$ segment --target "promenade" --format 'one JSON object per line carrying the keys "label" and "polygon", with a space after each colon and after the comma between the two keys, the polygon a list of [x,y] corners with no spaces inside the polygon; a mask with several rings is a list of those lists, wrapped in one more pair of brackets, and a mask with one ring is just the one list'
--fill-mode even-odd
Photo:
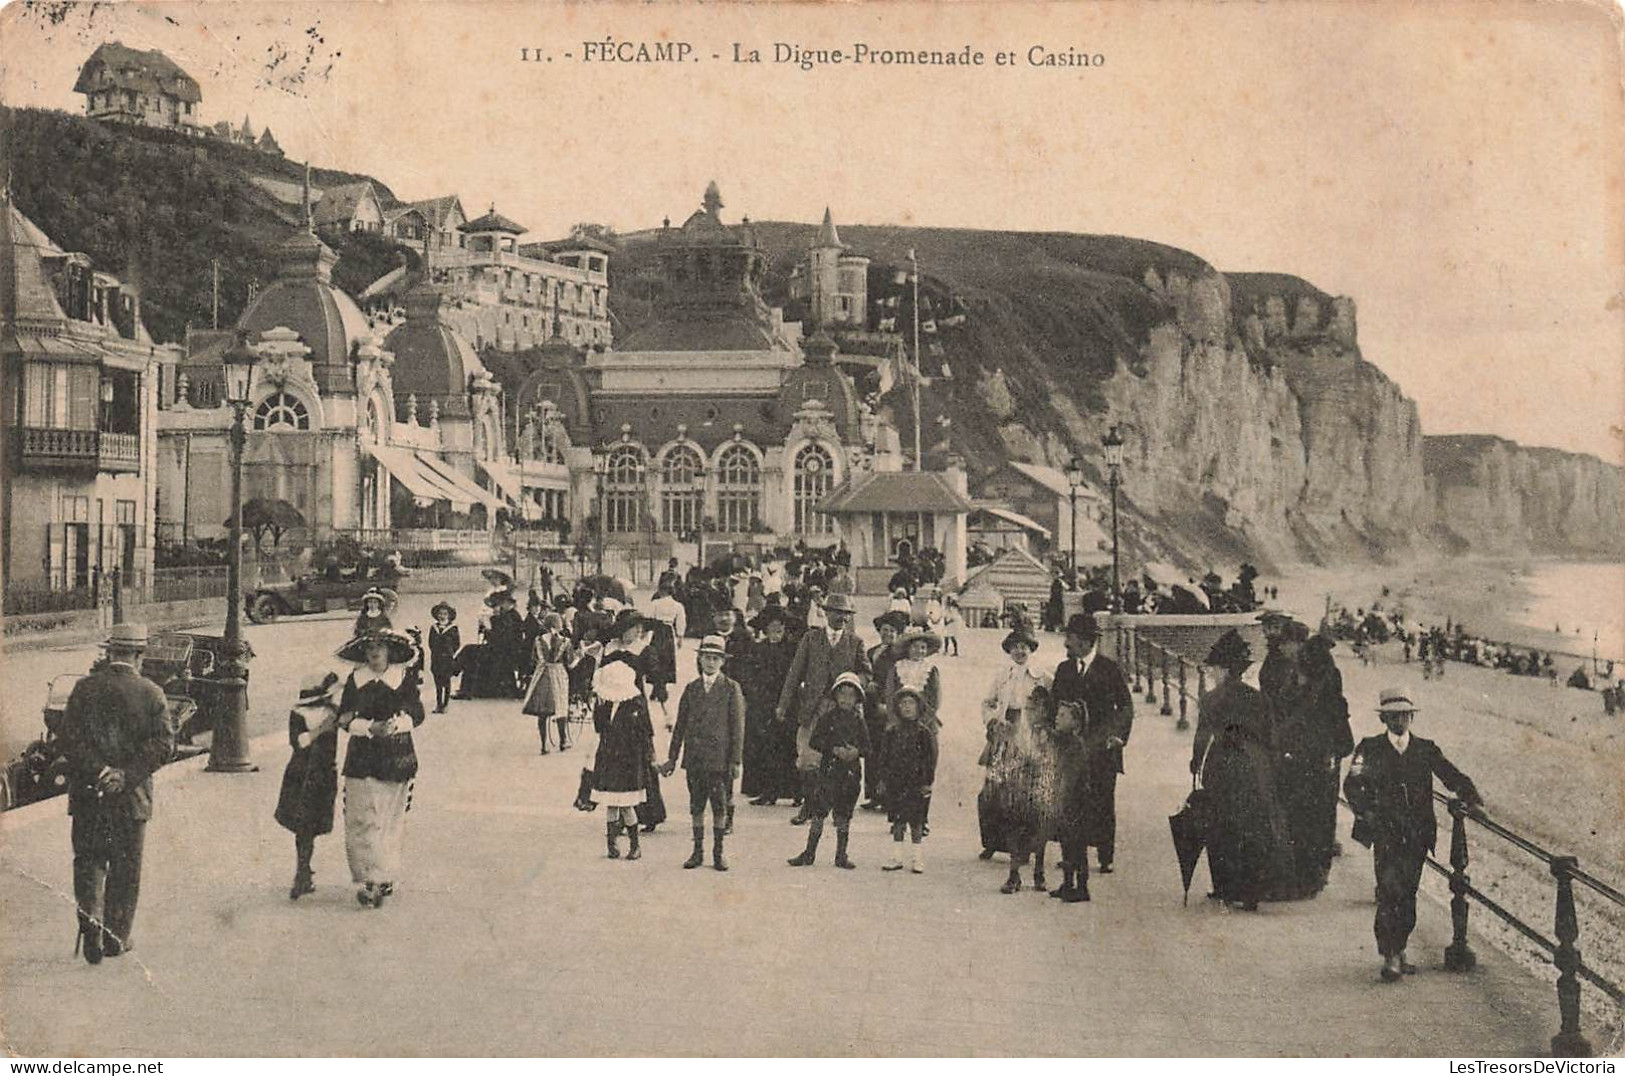
{"label": "promenade", "polygon": [[[397,896],[382,910],[360,910],[349,884],[340,833],[317,843],[315,895],[289,902],[293,841],[270,817],[287,748],[280,732],[301,665],[313,668],[348,625],[331,618],[255,628],[253,642],[268,664],[255,678],[257,774],[216,776],[189,762],[161,772],[133,953],[93,969],[73,955],[70,852],[63,800],[20,810],[1,819],[0,914],[7,944],[0,966],[0,1031],[8,1052],[41,1055],[1014,1054],[1018,1055],[1541,1055],[1558,1021],[1552,988],[1484,944],[1473,974],[1442,971],[1448,911],[1424,899],[1411,952],[1422,973],[1397,985],[1380,984],[1371,930],[1371,866],[1365,850],[1347,840],[1327,891],[1314,901],[1234,914],[1207,900],[1205,864],[1184,907],[1166,822],[1188,788],[1189,736],[1141,702],[1119,789],[1118,872],[1092,880],[1093,903],[1066,906],[1032,892],[1000,895],[1005,863],[977,861],[978,701],[1000,655],[997,631],[965,632],[964,657],[943,659],[945,725],[925,875],[881,872],[890,840],[882,817],[859,812],[851,848],[857,871],[835,870],[827,846],[813,870],[785,866],[805,838],[788,809],[739,805],[729,873],[679,868],[690,847],[682,778],[663,783],[672,819],[645,842],[640,863],[604,859],[602,813],[580,814],[569,806],[587,750],[538,757],[534,723],[509,702],[459,702],[419,730],[421,772],[407,829],[407,868]],[[1046,636],[1035,660],[1051,666],[1063,656],[1058,637]],[[692,675],[692,641],[678,663]],[[666,749],[657,708],[657,749]]]}

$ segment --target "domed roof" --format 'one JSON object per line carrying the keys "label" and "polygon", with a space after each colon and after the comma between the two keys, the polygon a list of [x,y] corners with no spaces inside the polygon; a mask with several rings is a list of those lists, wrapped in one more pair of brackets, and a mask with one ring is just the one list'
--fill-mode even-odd
{"label": "domed roof", "polygon": [[311,351],[310,360],[314,365],[347,366],[352,347],[374,337],[368,320],[352,298],[331,283],[331,270],[338,256],[309,230],[308,226],[295,232],[276,247],[279,266],[277,280],[257,295],[237,321],[237,328],[248,331],[253,339],[266,331],[281,326],[293,330]]}
{"label": "domed roof", "polygon": [[292,329],[311,350],[310,362],[320,365],[347,366],[352,346],[372,338],[373,333],[366,316],[346,293],[331,284],[316,278],[294,279],[283,277],[258,294],[238,320],[238,327],[246,330],[256,339],[262,332],[281,326]]}
{"label": "domed roof", "polygon": [[[415,394],[423,401],[431,397],[466,397],[472,376],[486,373],[486,368],[468,342],[440,317],[441,293],[426,285],[421,285],[408,296],[408,319],[389,333],[384,342],[384,349],[393,353],[395,359],[392,371],[394,395],[398,401]],[[446,399],[443,408],[453,402]]]}
{"label": "domed roof", "polygon": [[818,363],[811,362],[788,372],[778,395],[787,417],[809,400],[820,399],[833,415],[841,440],[846,443],[857,442],[861,435],[857,393],[849,378],[829,362]]}

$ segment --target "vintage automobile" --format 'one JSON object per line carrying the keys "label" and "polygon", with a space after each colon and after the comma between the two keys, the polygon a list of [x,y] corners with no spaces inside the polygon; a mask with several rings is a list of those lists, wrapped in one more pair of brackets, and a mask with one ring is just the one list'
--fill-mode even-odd
{"label": "vintage automobile", "polygon": [[[142,659],[141,674],[164,690],[168,705],[167,716],[177,744],[170,761],[193,757],[209,750],[194,743],[196,737],[212,730],[222,698],[216,672],[221,638],[185,632],[155,635]],[[0,774],[0,810],[9,810],[66,793],[69,777],[60,738],[65,707],[73,688],[86,674],[62,674],[51,680],[43,715],[44,733],[4,766]]]}
{"label": "vintage automobile", "polygon": [[301,576],[290,582],[265,584],[244,593],[244,610],[254,623],[266,623],[284,615],[299,615],[346,609],[359,609],[363,595],[375,588],[385,591],[393,606],[393,590],[411,571],[391,561],[344,566],[331,566],[325,571]]}

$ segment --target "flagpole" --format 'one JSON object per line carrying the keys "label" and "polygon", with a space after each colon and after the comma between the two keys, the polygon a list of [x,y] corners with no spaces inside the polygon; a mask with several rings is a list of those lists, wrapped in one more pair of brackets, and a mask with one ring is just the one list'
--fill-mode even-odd
{"label": "flagpole", "polygon": [[911,275],[913,287],[913,362],[914,368],[911,383],[913,420],[914,464],[914,471],[924,470],[921,449],[920,384],[921,373],[920,350],[919,272],[916,251],[911,248],[908,255],[911,265]]}

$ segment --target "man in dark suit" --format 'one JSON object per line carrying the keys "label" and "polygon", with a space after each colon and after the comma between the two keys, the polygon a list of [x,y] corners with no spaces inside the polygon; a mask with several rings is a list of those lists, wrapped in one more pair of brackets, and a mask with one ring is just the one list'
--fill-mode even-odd
{"label": "man in dark suit", "polygon": [[828,624],[823,628],[810,628],[802,637],[781,691],[775,719],[786,720],[792,713],[798,721],[797,744],[797,764],[803,779],[803,805],[791,823],[800,825],[806,822],[818,765],[809,746],[815,722],[829,703],[828,692],[836,678],[846,672],[854,672],[867,684],[871,671],[865,644],[852,628],[853,608],[850,600],[842,594],[828,596],[822,608]]}
{"label": "man in dark suit", "polygon": [[1434,776],[1466,803],[1476,807],[1483,802],[1472,781],[1446,759],[1435,743],[1409,733],[1416,709],[1405,689],[1387,689],[1381,692],[1378,714],[1387,732],[1363,739],[1356,748],[1343,789],[1356,815],[1353,839],[1372,848],[1376,888],[1375,938],[1383,961],[1380,977],[1390,983],[1417,970],[1406,958],[1406,945],[1416,921],[1415,899],[1425,861],[1437,842],[1437,824],[1432,793]]}
{"label": "man in dark suit", "polygon": [[1101,874],[1112,874],[1115,849],[1115,783],[1123,768],[1123,748],[1130,735],[1133,717],[1133,697],[1121,669],[1113,660],[1098,652],[1099,631],[1093,616],[1081,612],[1070,617],[1065,627],[1067,658],[1056,669],[1051,697],[1052,718],[1064,703],[1076,707],[1076,735],[1081,751],[1080,757],[1083,819],[1081,832],[1075,833],[1073,850],[1063,847],[1063,859],[1087,878],[1087,846],[1096,846]]}
{"label": "man in dark suit", "polygon": [[71,776],[69,803],[79,932],[85,958],[92,965],[128,950],[139,891],[146,822],[152,817],[152,773],[170,759],[175,745],[163,691],[136,671],[148,642],[145,626],[134,624],[115,624],[106,645],[106,664],[75,685],[64,710],[62,741]]}

